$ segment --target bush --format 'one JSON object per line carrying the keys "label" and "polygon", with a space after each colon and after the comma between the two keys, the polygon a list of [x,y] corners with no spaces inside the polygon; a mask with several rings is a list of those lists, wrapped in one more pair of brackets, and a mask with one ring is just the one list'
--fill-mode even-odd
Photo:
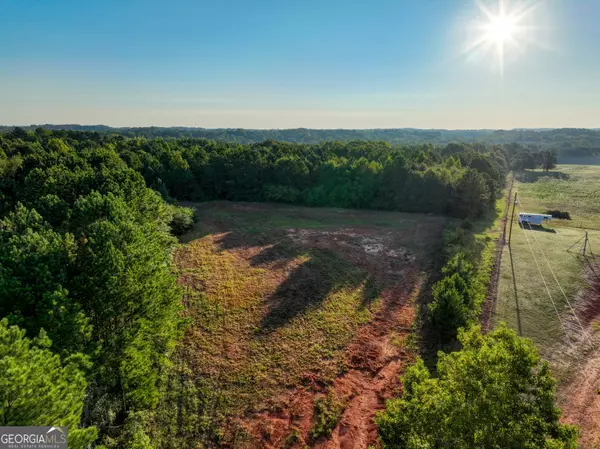
{"label": "bush", "polygon": [[548,210],[545,212],[547,215],[551,215],[554,218],[562,219],[571,220],[570,213],[566,211],[554,210]]}
{"label": "bush", "polygon": [[433,302],[428,305],[431,318],[436,331],[439,333],[443,340],[452,339],[456,336],[457,329],[468,324],[472,318],[473,313],[472,306],[472,300],[466,280],[457,273],[455,273],[450,276],[445,277],[433,286]]}
{"label": "bush", "polygon": [[268,184],[263,188],[263,194],[265,201],[279,202],[288,203],[296,203],[300,201],[301,196],[301,192],[297,189],[293,187],[288,186]]}
{"label": "bush", "polygon": [[335,398],[331,391],[328,396],[319,398],[314,402],[314,412],[316,419],[314,426],[311,433],[313,438],[315,439],[321,436],[329,437],[341,417],[344,410],[344,404]]}
{"label": "bush", "polygon": [[192,229],[194,224],[194,210],[190,208],[177,206],[172,206],[173,210],[173,217],[169,224],[172,233],[176,235],[180,235]]}

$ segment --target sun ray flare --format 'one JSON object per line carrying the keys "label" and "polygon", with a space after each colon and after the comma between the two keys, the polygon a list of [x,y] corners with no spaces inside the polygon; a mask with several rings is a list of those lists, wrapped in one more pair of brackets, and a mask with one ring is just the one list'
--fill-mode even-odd
{"label": "sun ray flare", "polygon": [[500,73],[504,73],[507,56],[514,48],[520,54],[525,53],[525,45],[534,42],[531,34],[535,29],[530,19],[532,14],[540,4],[540,0],[532,1],[521,1],[515,4],[511,4],[506,0],[498,0],[495,8],[491,7],[489,1],[477,0],[476,3],[480,11],[483,20],[474,23],[472,27],[473,35],[462,51],[472,57],[480,57],[493,52],[495,61]]}

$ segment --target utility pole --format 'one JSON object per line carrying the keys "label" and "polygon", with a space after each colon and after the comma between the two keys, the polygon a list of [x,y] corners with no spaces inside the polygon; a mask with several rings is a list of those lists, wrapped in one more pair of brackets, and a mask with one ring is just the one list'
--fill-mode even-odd
{"label": "utility pole", "polygon": [[511,217],[511,222],[509,235],[509,239],[508,243],[510,247],[512,234],[512,229],[513,225],[515,208],[518,203],[518,192],[515,192],[514,200],[513,203],[513,207]]}
{"label": "utility pole", "polygon": [[586,257],[586,253],[588,244],[588,231],[586,231],[585,239],[583,249],[583,256]]}

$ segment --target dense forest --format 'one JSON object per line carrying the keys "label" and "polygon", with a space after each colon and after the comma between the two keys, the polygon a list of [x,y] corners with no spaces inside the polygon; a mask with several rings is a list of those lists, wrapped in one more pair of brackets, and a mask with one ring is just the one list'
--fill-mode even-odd
{"label": "dense forest", "polygon": [[[302,144],[270,140],[244,144],[195,138],[127,137],[116,133],[18,128],[0,135],[0,371],[9,381],[0,378],[0,424],[5,425],[28,425],[44,419],[71,425],[71,447],[87,447],[94,441],[106,447],[151,448],[151,414],[160,399],[162,380],[169,368],[169,357],[186,324],[180,319],[181,293],[171,262],[176,235],[192,227],[192,211],[176,205],[179,200],[273,201],[319,206],[379,209],[451,215],[466,219],[458,230],[447,233],[445,246],[459,249],[448,252],[444,275],[449,279],[436,288],[431,312],[443,338],[457,338],[457,328],[472,323],[482,288],[472,280],[474,258],[458,244],[469,227],[469,219],[479,217],[494,207],[511,164],[533,163],[550,169],[555,160],[553,153],[531,155],[525,148],[513,145],[453,143],[436,147],[428,143],[397,147],[381,141],[329,142]],[[538,401],[553,424],[546,427],[539,423],[526,430],[543,440],[545,431],[558,440],[562,431],[550,399],[552,387],[543,372],[541,381],[549,392]],[[528,374],[538,363],[528,346],[526,353]],[[500,333],[496,338],[510,346],[516,337]],[[382,426],[389,430],[396,417],[381,417]],[[422,371],[417,370],[412,383],[427,382]],[[41,406],[51,399],[53,408]],[[465,344],[478,338],[464,337]],[[484,343],[472,343],[473,351]],[[568,431],[569,442],[576,435]],[[31,364],[39,358],[44,364]]]}
{"label": "dense forest", "polygon": [[[357,140],[374,142],[381,141],[395,146],[428,143],[436,145],[444,145],[454,142],[470,143],[479,142],[490,144],[519,144],[529,151],[536,152],[543,149],[555,151],[561,163],[600,163],[600,129],[524,129],[502,130],[456,130],[399,128],[395,129],[280,129],[265,130],[247,129],[213,129],[182,127],[132,127],[114,128],[102,125],[43,125],[43,128],[52,130],[97,131],[120,135],[125,137],[202,138],[237,143],[257,143],[269,140],[285,142],[314,144],[329,141],[349,142]],[[10,131],[15,127],[7,126],[0,126],[0,131]],[[32,131],[36,129],[36,124],[25,128]]]}
{"label": "dense forest", "polygon": [[[507,167],[507,152],[500,146],[452,144],[437,149],[429,144],[395,148],[384,142],[328,142],[311,145],[269,141],[253,144],[237,144],[200,139],[126,138],[108,134],[37,130],[31,133],[18,129],[4,137],[4,141],[17,150],[4,150],[10,166],[29,156],[18,150],[20,144],[45,150],[51,143],[71,149],[78,157],[101,153],[144,177],[146,184],[168,201],[173,199],[198,201],[219,199],[243,201],[273,201],[319,206],[384,209],[402,211],[447,214],[459,217],[479,216],[495,202],[496,194],[503,183]],[[10,190],[4,189],[8,204],[23,200],[23,186],[16,184]],[[70,169],[69,163],[52,160],[52,169],[60,172]],[[32,201],[49,192],[42,187],[30,195]],[[40,178],[43,168],[35,167]],[[62,173],[57,173],[57,179],[63,179]],[[28,186],[33,181],[22,179]],[[18,174],[28,170],[13,170]],[[80,192],[70,195],[75,199]]]}

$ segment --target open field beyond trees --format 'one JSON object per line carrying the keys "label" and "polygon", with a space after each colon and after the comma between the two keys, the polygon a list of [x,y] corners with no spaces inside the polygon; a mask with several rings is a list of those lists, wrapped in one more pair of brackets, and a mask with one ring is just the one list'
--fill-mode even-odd
{"label": "open field beyond trees", "polygon": [[[600,254],[600,166],[574,166],[562,165],[550,172],[535,171],[516,176],[513,191],[518,193],[519,205],[515,211],[515,218],[512,228],[512,258],[517,294],[516,299],[511,266],[511,253],[508,246],[504,247],[496,322],[505,321],[516,329],[520,329],[522,335],[533,339],[545,356],[549,357],[557,341],[566,338],[539,271],[538,264],[558,310],[562,314],[571,313],[567,300],[560,290],[561,286],[570,302],[584,285],[584,272],[581,260],[576,255],[583,245],[582,241],[567,252],[570,247],[583,237],[588,229],[592,250],[597,247]],[[570,212],[572,220],[554,219],[542,228],[522,228],[517,221],[517,212],[545,213],[549,208]],[[547,263],[558,279],[557,283]]]}
{"label": "open field beyond trees", "polygon": [[[343,447],[344,440],[353,447],[363,447],[377,439],[372,417],[399,388],[398,376],[417,353],[414,326],[417,309],[415,304],[448,218],[413,214],[293,207],[262,204],[218,202],[198,205],[200,221],[192,232],[182,238],[186,242],[175,255],[181,283],[186,289],[186,309],[192,325],[175,357],[177,365],[164,403],[173,408],[161,410],[162,426],[183,448],[195,441],[215,441],[237,447],[281,447],[303,441],[316,447]],[[217,424],[220,434],[202,433]],[[331,432],[331,439],[321,438]]]}
{"label": "open field beyond trees", "polygon": [[[594,333],[594,323],[600,315],[598,307],[582,292],[586,285],[584,273],[593,260],[588,249],[588,259],[579,254],[583,245],[583,238],[587,229],[592,251],[600,253],[600,166],[559,165],[551,172],[529,171],[516,176],[513,192],[518,192],[519,203],[512,228],[512,243],[504,247],[500,277],[495,323],[506,322],[523,336],[533,340],[545,358],[551,362],[554,375],[559,379],[565,415],[569,421],[582,423],[583,444],[588,448],[596,440],[597,422],[586,421],[600,405],[596,393],[600,379],[600,361],[590,340]],[[550,209],[570,212],[571,220],[554,219],[542,228],[520,227],[516,218],[519,211],[525,212],[544,213]]]}

